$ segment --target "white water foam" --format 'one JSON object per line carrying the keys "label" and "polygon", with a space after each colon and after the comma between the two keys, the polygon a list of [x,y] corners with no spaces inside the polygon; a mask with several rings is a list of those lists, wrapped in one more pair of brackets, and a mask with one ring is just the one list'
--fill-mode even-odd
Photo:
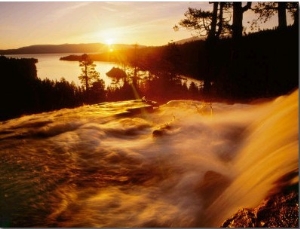
{"label": "white water foam", "polygon": [[218,103],[208,104],[197,101],[172,101],[153,110],[142,102],[136,100],[101,104],[26,116],[3,123],[0,128],[0,198],[2,207],[0,214],[1,226],[76,227],[200,227],[218,226],[241,207],[251,207],[257,205],[273,187],[275,181],[284,175],[298,168],[298,91],[269,103],[253,105],[238,104],[230,105]]}

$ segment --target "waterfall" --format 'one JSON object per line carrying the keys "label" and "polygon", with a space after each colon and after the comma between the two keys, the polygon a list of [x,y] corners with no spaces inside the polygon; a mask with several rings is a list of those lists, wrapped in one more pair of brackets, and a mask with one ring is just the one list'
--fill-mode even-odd
{"label": "waterfall", "polygon": [[[271,101],[257,104],[233,104],[215,103],[207,104],[200,101],[184,100],[171,101],[154,109],[142,100],[136,100],[106,103],[25,116],[1,123],[0,130],[0,226],[21,227],[143,227],[217,227],[240,208],[257,206],[268,194],[281,186],[298,182],[298,177],[282,180],[283,176],[298,169],[298,90],[293,93]],[[278,184],[279,178],[284,183]]]}
{"label": "waterfall", "polygon": [[[249,126],[247,136],[240,148],[238,155],[232,162],[233,169],[234,173],[232,182],[228,188],[217,198],[207,210],[207,215],[210,226],[220,226],[223,220],[231,216],[239,209],[249,207],[255,207],[267,196],[268,192],[274,191],[283,184],[276,182],[291,172],[298,171],[298,156],[299,150],[298,133],[298,90],[290,95],[281,97],[266,106],[264,114]],[[286,186],[298,182],[298,177],[293,177],[289,180],[282,180]]]}

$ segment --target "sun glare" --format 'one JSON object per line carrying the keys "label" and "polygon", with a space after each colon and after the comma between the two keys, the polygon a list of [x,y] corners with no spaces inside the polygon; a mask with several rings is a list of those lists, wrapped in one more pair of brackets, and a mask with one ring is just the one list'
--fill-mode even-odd
{"label": "sun glare", "polygon": [[113,52],[115,50],[113,49],[114,39],[110,38],[109,38],[105,40],[105,42],[108,48],[109,52]]}
{"label": "sun glare", "polygon": [[109,46],[113,44],[114,43],[114,39],[110,38],[109,38],[105,40],[106,44]]}

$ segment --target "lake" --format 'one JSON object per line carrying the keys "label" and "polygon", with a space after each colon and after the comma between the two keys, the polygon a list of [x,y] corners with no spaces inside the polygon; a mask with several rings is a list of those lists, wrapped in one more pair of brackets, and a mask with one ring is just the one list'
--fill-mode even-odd
{"label": "lake", "polygon": [[[6,57],[19,58],[33,58],[38,59],[38,63],[36,64],[37,70],[37,77],[41,79],[60,80],[63,76],[67,81],[72,82],[72,81],[77,85],[81,85],[80,81],[78,77],[81,73],[81,68],[78,61],[64,61],[60,60],[60,57],[71,55],[68,53],[55,53],[53,54],[25,54],[5,55]],[[100,73],[100,78],[104,80],[106,87],[112,83],[112,79],[105,74],[114,67],[118,67],[123,68],[118,64],[113,62],[93,61],[96,65],[95,69]],[[203,81],[194,79],[183,75],[180,75],[182,82],[186,82],[189,87],[191,82],[194,82],[195,84],[200,86],[203,85]],[[140,71],[139,74],[142,75],[146,74],[146,72]],[[74,55],[82,55],[78,53]]]}
{"label": "lake", "polygon": [[[6,55],[4,56],[15,58],[34,58],[38,59],[38,63],[36,64],[37,70],[37,76],[41,79],[45,79],[47,78],[53,80],[60,80],[63,76],[67,81],[72,82],[72,81],[77,85],[81,84],[78,77],[81,73],[81,67],[79,67],[79,62],[75,61],[61,61],[60,58],[61,57],[69,55],[68,53],[56,53],[54,54],[26,54]],[[116,67],[120,66],[117,63],[109,62],[93,61],[96,65],[95,69],[100,73],[100,78],[104,80],[106,87],[110,85],[112,81],[106,74],[112,67]],[[81,54],[76,54],[79,55]]]}

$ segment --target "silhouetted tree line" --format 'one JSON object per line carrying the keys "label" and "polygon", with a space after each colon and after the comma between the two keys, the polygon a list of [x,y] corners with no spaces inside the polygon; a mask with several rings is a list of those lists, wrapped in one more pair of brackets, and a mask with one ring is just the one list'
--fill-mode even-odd
{"label": "silhouetted tree line", "polygon": [[84,100],[83,88],[78,87],[62,78],[60,81],[55,81],[47,79],[42,80],[37,77],[37,72],[36,67],[37,59],[27,59],[23,58],[21,59],[7,58],[3,56],[0,56],[0,67],[1,71],[0,76],[1,80],[0,89],[0,120],[4,120],[26,114],[35,113],[69,107],[74,107],[82,104]]}
{"label": "silhouetted tree line", "polygon": [[[212,11],[190,8],[184,13],[185,18],[179,22],[180,26],[197,32],[201,35],[206,37],[204,48],[201,54],[204,58],[204,95],[210,99],[214,96],[221,97],[228,97],[232,99],[241,99],[281,94],[294,87],[298,86],[295,71],[297,65],[290,65],[298,61],[298,53],[294,51],[298,49],[298,34],[299,6],[298,2],[261,2],[257,3],[247,2],[210,2],[213,7]],[[258,33],[260,37],[252,36],[247,38],[243,25],[243,20],[244,12],[251,10],[259,17],[252,21],[251,28],[259,28],[257,21],[267,22],[272,16],[277,15],[278,21],[278,26],[272,34],[272,37]],[[231,54],[223,61],[227,64],[221,76],[218,72],[223,68],[216,65],[222,52],[218,51],[225,45],[230,48],[229,52],[223,54]],[[287,25],[287,12],[295,20],[290,28]],[[288,83],[283,83],[282,77],[281,73],[287,73],[287,70],[289,75]],[[273,40],[279,41],[283,44],[280,48]],[[180,28],[176,25],[173,27],[175,31]],[[286,58],[293,58],[293,61],[286,61]],[[229,38],[230,42],[226,42],[225,38]]]}
{"label": "silhouetted tree line", "polygon": [[[263,97],[273,97],[287,93],[298,87],[298,49],[298,27],[292,26],[284,28],[262,31],[246,35],[240,38],[237,52],[232,48],[235,41],[231,38],[227,37],[214,41],[213,46],[207,45],[208,40],[200,40],[179,45],[172,42],[165,46],[134,49],[123,54],[118,62],[123,65],[123,69],[114,68],[106,74],[113,78],[114,83],[106,88],[104,82],[94,68],[93,61],[86,55],[82,55],[83,59],[79,62],[82,69],[81,79],[83,86],[77,86],[73,83],[69,83],[63,77],[60,81],[47,79],[42,80],[37,77],[36,65],[37,59],[16,59],[0,56],[1,81],[0,88],[0,121],[26,114],[48,111],[64,108],[71,108],[85,104],[91,104],[109,101],[139,99],[144,96],[148,99],[163,102],[174,99],[220,100],[245,101]],[[200,80],[204,83],[192,82],[189,86],[183,76],[188,76]]]}
{"label": "silhouetted tree line", "polygon": [[[299,51],[298,42],[299,38],[298,27],[292,26],[287,27],[279,29],[266,30],[248,34],[239,38],[238,44],[238,48],[233,49],[235,41],[230,37],[226,37],[214,41],[212,47],[209,40],[199,40],[183,44],[169,43],[167,46],[140,48],[134,56],[132,52],[128,52],[123,59],[128,65],[137,67],[139,71],[148,71],[153,75],[172,78],[182,75],[188,76],[195,79],[204,81],[204,85],[202,85],[199,99],[214,99],[249,100],[261,97],[272,97],[288,93],[298,86],[298,49]],[[157,90],[156,87],[151,90]]]}
{"label": "silhouetted tree line", "polygon": [[228,98],[233,99],[250,99],[262,97],[273,97],[285,94],[298,87],[298,79],[299,75],[298,66],[299,59],[298,54],[299,47],[298,45],[299,39],[298,28],[294,27],[288,27],[278,30],[279,29],[263,31],[243,36],[239,41],[237,53],[233,53],[233,49],[229,50],[225,47],[232,47],[233,39],[226,39],[218,41],[216,52],[213,63],[218,71],[213,74],[213,85],[211,89],[211,96]]}
{"label": "silhouetted tree line", "polygon": [[[138,73],[134,74],[134,70],[126,72],[121,69],[116,68],[121,75],[118,77],[115,73],[111,75],[117,83],[106,88],[103,80],[94,76],[93,63],[89,61],[81,62],[80,66],[84,69],[81,77],[83,86],[78,86],[67,81],[63,77],[61,80],[39,79],[37,76],[36,64],[38,60],[21,58],[21,59],[8,58],[4,56],[0,56],[0,67],[1,71],[0,76],[1,80],[0,89],[0,120],[5,120],[27,114],[37,113],[65,108],[72,108],[86,104],[93,104],[108,101],[139,99],[145,96],[148,98],[164,101],[175,98],[199,98],[199,86],[192,83],[189,89],[186,84],[177,78],[173,78],[170,74],[164,73],[165,75],[155,76],[150,73],[147,77],[140,77]],[[86,82],[86,76],[92,76],[93,81]]]}
{"label": "silhouetted tree line", "polygon": [[197,99],[201,98],[201,87],[198,83],[192,82],[188,86],[186,80],[182,79],[178,77],[174,78],[171,74],[167,74],[153,75],[150,72],[148,76],[138,77],[134,80],[133,74],[131,75],[127,75],[126,78],[120,80],[121,85],[112,85],[107,88],[107,101],[129,100],[132,99],[140,99],[145,96],[147,100],[148,99],[154,100],[158,102],[163,103],[173,99]]}
{"label": "silhouetted tree line", "polygon": [[209,88],[208,92],[204,92],[203,96],[210,99],[216,99],[247,100],[262,97],[273,97],[285,94],[298,87],[298,81],[299,73],[298,69],[299,57],[299,48],[298,44],[299,40],[299,33],[298,27],[291,26],[283,29],[266,30],[246,35],[240,38],[238,46],[238,53],[232,49],[234,41],[232,38],[224,38],[215,41],[212,48],[207,48],[207,41],[197,41],[182,45],[177,45],[184,60],[180,74],[191,76],[199,80],[205,80],[209,75]]}

